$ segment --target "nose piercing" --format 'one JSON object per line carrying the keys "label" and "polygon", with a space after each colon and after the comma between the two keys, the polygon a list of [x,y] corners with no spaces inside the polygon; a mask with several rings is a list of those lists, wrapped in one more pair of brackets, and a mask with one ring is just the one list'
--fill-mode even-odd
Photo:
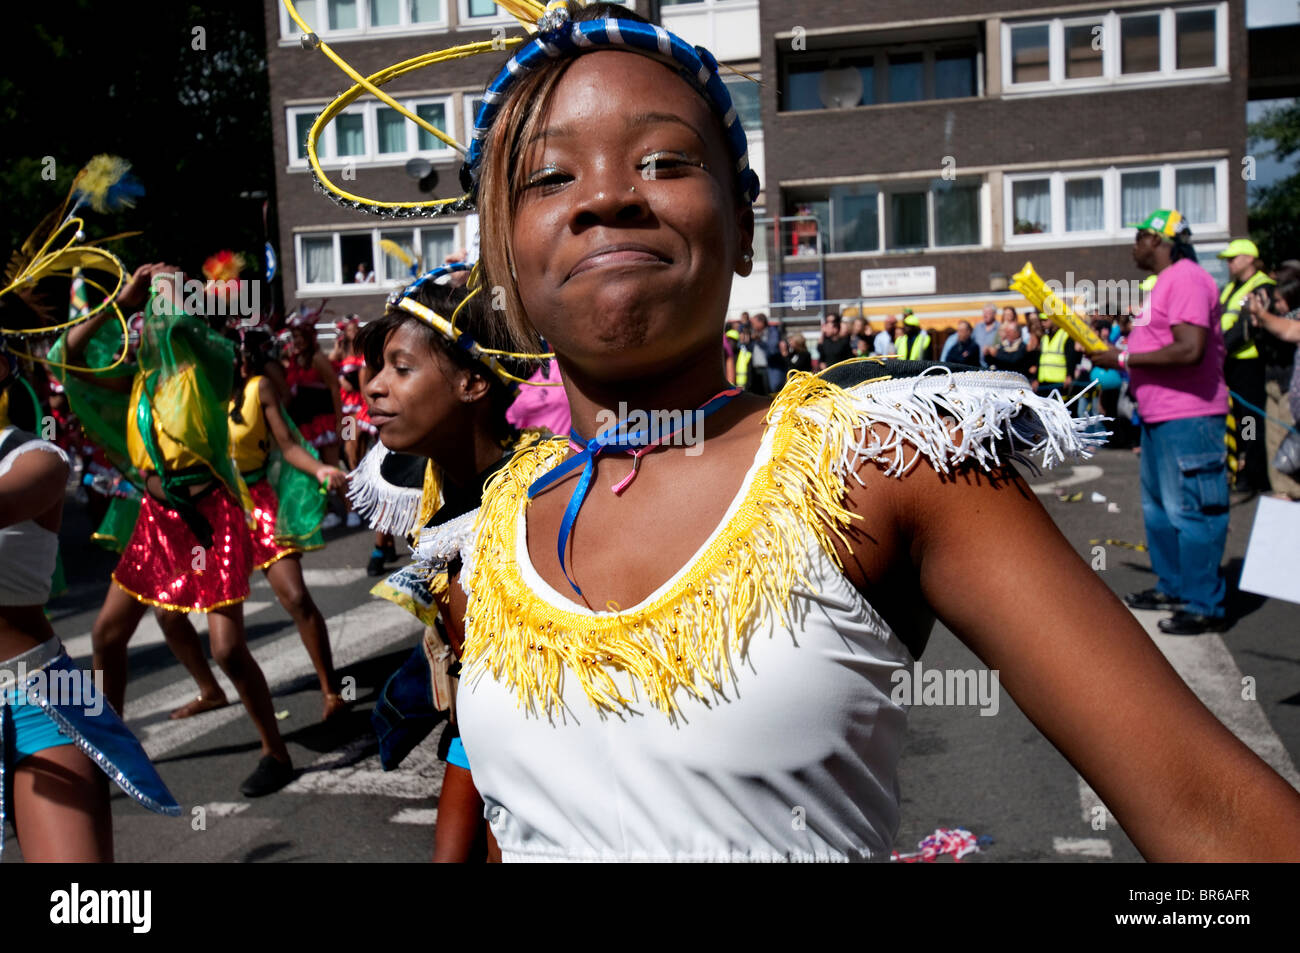
{"label": "nose piercing", "polygon": [[636,188],[637,187],[633,186],[630,188],[630,192],[634,193],[636,192]]}

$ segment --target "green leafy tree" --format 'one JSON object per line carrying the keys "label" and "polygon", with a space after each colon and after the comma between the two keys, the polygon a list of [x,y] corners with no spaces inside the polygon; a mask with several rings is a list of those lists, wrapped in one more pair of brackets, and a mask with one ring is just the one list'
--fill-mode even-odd
{"label": "green leafy tree", "polygon": [[266,72],[264,6],[257,0],[238,0],[204,5],[164,0],[128,0],[122,4],[94,0],[40,0],[7,19],[0,36],[0,241],[0,257],[21,241],[40,218],[60,203],[78,169],[96,153],[113,153],[128,159],[147,192],[136,207],[111,215],[87,214],[90,237],[136,229],[144,233],[110,245],[129,267],[147,261],[167,261],[197,275],[204,258],[225,247],[243,252],[260,267],[264,239],[261,198],[240,197],[263,191],[274,205],[269,96]]}
{"label": "green leafy tree", "polygon": [[[1264,260],[1272,266],[1284,259],[1300,257],[1300,171],[1294,171],[1266,186],[1250,189],[1249,224],[1251,235],[1255,236]],[[1267,110],[1261,118],[1249,126],[1250,143],[1271,142],[1271,153],[1278,161],[1285,162],[1300,152],[1300,99],[1285,105]]]}

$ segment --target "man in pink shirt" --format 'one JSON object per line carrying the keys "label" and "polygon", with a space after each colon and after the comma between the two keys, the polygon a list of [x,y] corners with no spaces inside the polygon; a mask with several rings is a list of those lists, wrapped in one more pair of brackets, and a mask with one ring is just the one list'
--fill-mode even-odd
{"label": "man in pink shirt", "polygon": [[1225,629],[1224,604],[1226,586],[1220,570],[1229,521],[1229,501],[1224,438],[1228,403],[1217,284],[1196,262],[1188,227],[1178,211],[1161,209],[1134,226],[1138,231],[1132,253],[1137,266],[1158,276],[1147,305],[1128,338],[1128,350],[1088,355],[1095,365],[1127,369],[1141,420],[1141,484],[1143,513],[1156,587],[1125,597],[1133,608],[1176,610],[1158,625],[1166,634],[1197,634]]}

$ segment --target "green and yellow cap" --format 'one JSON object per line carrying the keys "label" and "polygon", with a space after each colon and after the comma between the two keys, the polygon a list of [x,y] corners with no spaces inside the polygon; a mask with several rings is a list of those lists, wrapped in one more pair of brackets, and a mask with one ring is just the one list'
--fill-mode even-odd
{"label": "green and yellow cap", "polygon": [[1251,239],[1235,239],[1229,243],[1225,249],[1219,253],[1218,257],[1222,259],[1230,259],[1242,255],[1249,255],[1253,258],[1261,257],[1257,246]]}
{"label": "green and yellow cap", "polygon": [[1167,240],[1172,241],[1175,235],[1181,230],[1187,227],[1180,212],[1174,209],[1157,209],[1140,222],[1126,224],[1124,228],[1134,228],[1155,233]]}

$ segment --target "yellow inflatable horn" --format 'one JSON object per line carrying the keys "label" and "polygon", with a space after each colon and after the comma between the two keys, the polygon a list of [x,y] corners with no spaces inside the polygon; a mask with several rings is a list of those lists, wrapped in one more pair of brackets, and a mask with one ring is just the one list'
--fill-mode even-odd
{"label": "yellow inflatable horn", "polygon": [[1067,305],[1049,288],[1035,271],[1031,262],[1026,262],[1023,268],[1012,277],[1009,288],[1020,293],[1056,326],[1066,331],[1067,335],[1088,352],[1098,352],[1110,349],[1108,345],[1102,341],[1088,322]]}

